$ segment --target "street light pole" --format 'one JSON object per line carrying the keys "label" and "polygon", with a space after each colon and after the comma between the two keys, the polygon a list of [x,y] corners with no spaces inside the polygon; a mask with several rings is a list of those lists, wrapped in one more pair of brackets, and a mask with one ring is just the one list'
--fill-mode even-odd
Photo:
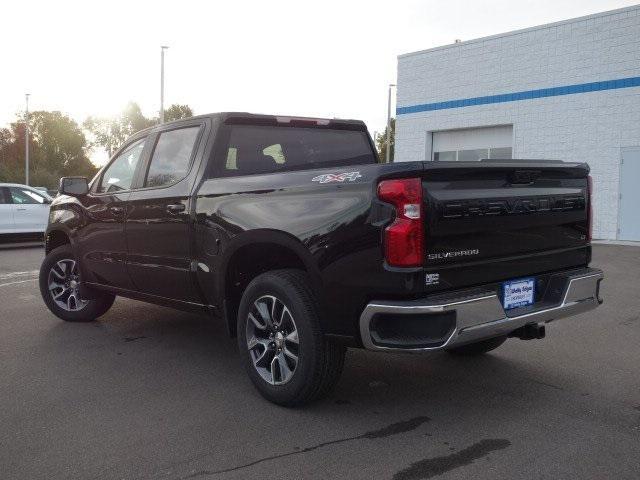
{"label": "street light pole", "polygon": [[390,146],[391,124],[391,89],[397,85],[393,84],[389,84],[388,93],[388,110],[387,121],[386,144],[386,163],[390,163]]}
{"label": "street light pole", "polygon": [[26,92],[25,97],[26,101],[25,118],[25,184],[29,186],[29,108],[28,103],[30,94]]}
{"label": "street light pole", "polygon": [[164,60],[165,50],[169,48],[168,46],[161,46],[161,76],[160,109],[160,124],[164,123]]}

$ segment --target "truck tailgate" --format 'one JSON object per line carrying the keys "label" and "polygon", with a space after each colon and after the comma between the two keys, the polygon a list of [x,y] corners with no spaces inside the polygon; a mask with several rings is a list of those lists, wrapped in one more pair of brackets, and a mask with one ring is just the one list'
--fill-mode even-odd
{"label": "truck tailgate", "polygon": [[425,266],[428,270],[469,266],[487,282],[513,277],[520,270],[513,265],[520,261],[527,264],[526,271],[530,274],[587,264],[589,260],[589,210],[588,168],[586,164],[529,161],[507,162],[478,162],[424,163],[423,196],[425,219]]}

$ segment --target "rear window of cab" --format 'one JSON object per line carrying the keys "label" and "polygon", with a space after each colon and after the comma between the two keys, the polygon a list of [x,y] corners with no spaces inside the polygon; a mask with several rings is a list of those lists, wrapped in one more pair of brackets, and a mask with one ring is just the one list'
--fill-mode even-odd
{"label": "rear window of cab", "polygon": [[367,133],[363,131],[318,128],[250,125],[232,125],[230,129],[226,155],[221,173],[224,176],[234,176],[270,173],[284,171],[347,166],[352,165],[377,163],[377,156],[373,150]]}

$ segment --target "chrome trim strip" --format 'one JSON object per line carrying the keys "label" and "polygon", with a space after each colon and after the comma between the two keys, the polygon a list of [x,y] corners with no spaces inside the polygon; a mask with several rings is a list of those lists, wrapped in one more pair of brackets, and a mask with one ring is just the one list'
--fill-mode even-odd
{"label": "chrome trim strip", "polygon": [[[558,305],[545,309],[513,317],[507,316],[496,293],[486,293],[474,294],[462,300],[456,298],[461,296],[461,292],[455,292],[451,295],[452,301],[448,302],[440,300],[434,303],[429,303],[429,299],[406,302],[375,301],[366,305],[360,317],[359,325],[362,342],[366,349],[378,351],[409,352],[424,352],[444,349],[508,333],[529,323],[549,322],[553,320],[570,316],[596,308],[601,302],[598,297],[599,283],[604,277],[603,271],[594,269],[585,269],[584,273],[572,272],[566,275],[567,284],[562,300]],[[375,344],[370,334],[370,322],[377,313],[393,313],[430,314],[452,311],[456,311],[456,325],[452,333],[442,345],[431,347],[405,348]]]}

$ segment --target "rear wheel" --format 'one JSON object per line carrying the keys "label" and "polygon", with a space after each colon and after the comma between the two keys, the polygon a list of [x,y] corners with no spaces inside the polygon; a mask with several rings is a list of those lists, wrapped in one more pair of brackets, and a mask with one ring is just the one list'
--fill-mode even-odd
{"label": "rear wheel", "polygon": [[77,262],[71,246],[67,244],[53,249],[45,258],[40,269],[39,280],[40,292],[45,303],[51,312],[63,320],[73,322],[85,322],[92,321],[105,313],[114,302],[115,296],[107,293],[99,293],[96,298],[88,299],[81,298],[79,294],[80,274]]}
{"label": "rear wheel", "polygon": [[327,394],[339,379],[344,362],[345,348],[327,341],[321,332],[319,318],[319,309],[306,274],[297,270],[278,270],[259,275],[248,285],[241,300],[238,317],[238,345],[245,368],[254,385],[266,399],[284,406],[295,406],[310,402]]}
{"label": "rear wheel", "polygon": [[446,351],[454,355],[471,356],[480,355],[486,353],[495,349],[502,345],[507,339],[506,335],[500,337],[496,337],[465,345],[448,349]]}

